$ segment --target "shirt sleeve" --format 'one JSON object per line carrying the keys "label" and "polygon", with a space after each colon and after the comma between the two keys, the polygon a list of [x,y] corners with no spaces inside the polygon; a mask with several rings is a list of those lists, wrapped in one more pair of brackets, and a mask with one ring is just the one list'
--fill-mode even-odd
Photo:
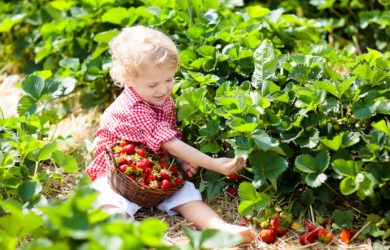
{"label": "shirt sleeve", "polygon": [[157,121],[156,113],[151,109],[146,107],[142,104],[137,104],[132,107],[131,112],[127,116],[127,120],[120,123],[115,128],[113,132],[120,138],[125,138],[131,140],[135,140],[143,143],[156,153],[161,152],[160,148],[162,143],[168,141],[173,138],[177,136],[178,133],[176,129],[171,126],[171,121]]}

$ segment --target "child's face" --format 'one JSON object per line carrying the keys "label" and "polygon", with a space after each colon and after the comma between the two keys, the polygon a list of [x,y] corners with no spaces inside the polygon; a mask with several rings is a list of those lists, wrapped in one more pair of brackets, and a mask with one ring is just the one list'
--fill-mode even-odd
{"label": "child's face", "polygon": [[131,81],[130,85],[141,98],[145,101],[151,104],[156,105],[160,105],[165,102],[166,98],[170,96],[172,91],[174,80],[175,70],[171,68],[163,67],[155,67],[151,68],[147,68],[142,70],[141,74],[132,81]]}

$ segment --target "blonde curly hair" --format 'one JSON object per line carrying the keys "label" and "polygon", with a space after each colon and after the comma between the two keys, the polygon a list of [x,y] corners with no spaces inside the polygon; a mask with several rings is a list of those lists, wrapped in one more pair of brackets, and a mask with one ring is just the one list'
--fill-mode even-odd
{"label": "blonde curly hair", "polygon": [[125,27],[119,34],[110,41],[109,45],[109,49],[112,58],[112,62],[110,70],[110,74],[115,84],[120,87],[124,87],[124,85],[141,74],[143,69],[147,67],[151,67],[162,66],[171,68],[176,71],[179,65],[178,52],[177,48],[172,40],[166,35],[160,31],[142,26]]}

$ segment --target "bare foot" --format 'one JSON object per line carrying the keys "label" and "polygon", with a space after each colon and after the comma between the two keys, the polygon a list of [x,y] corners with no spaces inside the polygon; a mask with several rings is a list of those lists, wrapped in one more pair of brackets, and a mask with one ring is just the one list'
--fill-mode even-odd
{"label": "bare foot", "polygon": [[242,243],[249,243],[256,239],[255,233],[251,230],[251,228],[244,226],[234,225],[226,223],[219,225],[217,229],[223,231],[228,232],[232,234],[237,234],[241,235],[242,239]]}

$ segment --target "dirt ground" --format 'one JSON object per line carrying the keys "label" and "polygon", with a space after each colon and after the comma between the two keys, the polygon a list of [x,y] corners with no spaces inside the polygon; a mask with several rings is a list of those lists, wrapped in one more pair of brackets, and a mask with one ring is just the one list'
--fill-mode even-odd
{"label": "dirt ground", "polygon": [[[89,110],[82,110],[79,105],[75,105],[72,113],[65,120],[61,121],[58,125],[53,127],[51,132],[53,136],[62,136],[70,139],[64,140],[63,149],[72,150],[83,147],[80,145],[92,145],[100,114],[97,109]],[[285,236],[278,238],[275,243],[268,245],[258,239],[251,244],[242,245],[232,248],[225,249],[287,249],[291,250],[296,249],[362,249],[375,249],[373,242],[369,239],[363,243],[356,243],[348,245],[341,242],[338,237],[334,237],[333,241],[327,245],[317,242],[310,245],[303,246],[299,245],[298,234],[290,230]],[[18,100],[22,92],[20,88],[14,87],[21,78],[15,74],[10,76],[4,76],[0,77],[0,107],[3,112],[4,117],[13,117],[17,116],[16,108]],[[186,221],[180,216],[170,216],[157,210],[152,211],[143,208],[136,216],[137,221],[151,216],[160,218],[168,223],[171,226],[166,235],[166,241],[173,244],[189,241],[188,240],[179,226],[184,224],[194,229],[196,228]],[[230,197],[227,193],[223,193],[220,197],[208,203],[212,207],[227,221],[231,223],[238,223],[240,219],[237,209],[239,202],[238,198]],[[91,156],[90,152],[85,152],[86,164],[91,160]],[[383,249],[388,249],[390,248],[387,244]]]}

